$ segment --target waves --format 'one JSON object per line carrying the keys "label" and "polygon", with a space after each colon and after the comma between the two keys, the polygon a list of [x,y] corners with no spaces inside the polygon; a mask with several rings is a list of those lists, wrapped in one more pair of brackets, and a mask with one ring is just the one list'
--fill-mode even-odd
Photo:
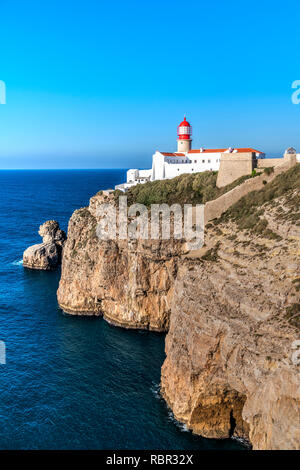
{"label": "waves", "polygon": [[19,260],[16,260],[11,263],[11,265],[16,266],[22,266],[23,264],[23,259]]}
{"label": "waves", "polygon": [[[175,426],[183,432],[189,432],[191,431],[187,428],[186,424],[181,423],[175,418],[173,413],[171,409],[167,406],[167,417],[168,421],[173,422],[171,423],[176,425]],[[166,405],[166,404],[160,392],[160,384],[155,383],[153,382],[151,389],[152,394],[153,394],[156,399],[162,402]]]}

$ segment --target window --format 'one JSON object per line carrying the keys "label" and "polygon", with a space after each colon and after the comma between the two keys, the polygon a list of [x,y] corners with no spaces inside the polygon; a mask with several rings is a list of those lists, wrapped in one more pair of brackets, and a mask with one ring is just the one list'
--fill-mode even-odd
{"label": "window", "polygon": [[208,163],[211,163],[211,160],[209,158]]}
{"label": "window", "polygon": [[205,163],[205,160],[202,160],[202,163]]}
{"label": "window", "polygon": [[194,160],[194,163],[197,163],[197,160]]}

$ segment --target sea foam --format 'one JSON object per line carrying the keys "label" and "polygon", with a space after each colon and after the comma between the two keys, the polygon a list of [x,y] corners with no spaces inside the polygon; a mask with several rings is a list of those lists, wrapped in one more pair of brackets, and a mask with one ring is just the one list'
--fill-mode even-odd
{"label": "sea foam", "polygon": [[23,265],[23,260],[21,259],[22,260],[17,260],[11,263],[12,265],[17,266]]}

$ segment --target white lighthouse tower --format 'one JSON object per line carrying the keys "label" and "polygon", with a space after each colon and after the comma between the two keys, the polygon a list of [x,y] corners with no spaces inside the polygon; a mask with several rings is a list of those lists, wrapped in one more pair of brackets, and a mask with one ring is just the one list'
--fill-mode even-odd
{"label": "white lighthouse tower", "polygon": [[177,137],[178,135],[177,144],[177,151],[180,152],[188,152],[191,150],[191,146],[192,140],[191,138],[192,134],[192,128],[190,124],[186,121],[186,117],[184,115],[184,119],[177,128]]}

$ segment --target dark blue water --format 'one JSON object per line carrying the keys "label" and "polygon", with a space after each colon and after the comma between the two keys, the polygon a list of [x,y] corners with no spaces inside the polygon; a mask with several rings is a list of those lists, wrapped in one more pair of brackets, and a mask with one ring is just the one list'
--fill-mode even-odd
{"label": "dark blue water", "polygon": [[6,343],[7,353],[7,364],[0,366],[0,449],[212,449],[242,448],[240,444],[232,440],[220,441],[202,439],[185,430],[174,421],[170,412],[159,397],[160,368],[164,359],[164,335],[154,333],[123,330],[110,326],[100,318],[84,318],[64,315],[57,307],[56,294],[60,272],[42,272],[25,270],[20,263],[23,251],[27,246],[41,241],[37,231],[40,224],[49,219],[57,219],[65,230],[72,211],[88,204],[88,199],[100,189],[106,189],[124,181],[125,170],[96,170],[92,171],[0,171],[0,339]]}

